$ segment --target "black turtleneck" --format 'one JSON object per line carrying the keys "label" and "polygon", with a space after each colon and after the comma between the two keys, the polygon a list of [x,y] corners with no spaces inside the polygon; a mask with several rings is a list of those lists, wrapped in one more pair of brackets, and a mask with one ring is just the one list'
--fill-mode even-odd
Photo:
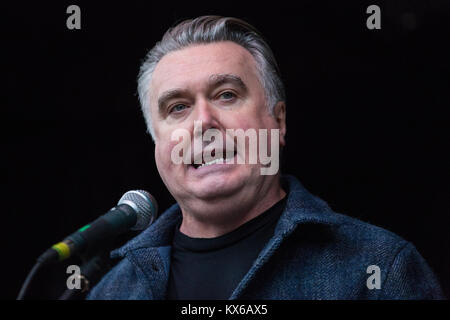
{"label": "black turtleneck", "polygon": [[170,274],[167,296],[168,299],[228,299],[241,280],[248,271],[264,246],[273,235],[276,224],[285,206],[285,197],[263,213],[231,232],[216,238],[190,238],[179,231],[180,223],[176,228],[172,246]]}

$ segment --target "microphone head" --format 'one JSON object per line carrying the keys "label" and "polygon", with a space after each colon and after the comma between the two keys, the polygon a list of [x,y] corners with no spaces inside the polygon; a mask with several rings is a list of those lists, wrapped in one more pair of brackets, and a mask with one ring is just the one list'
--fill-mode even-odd
{"label": "microphone head", "polygon": [[137,216],[137,220],[135,225],[131,230],[143,230],[146,228],[156,220],[158,212],[158,207],[157,203],[155,199],[151,194],[146,191],[142,190],[132,190],[125,193],[119,200],[118,205],[122,204],[126,204],[133,208],[136,212]]}

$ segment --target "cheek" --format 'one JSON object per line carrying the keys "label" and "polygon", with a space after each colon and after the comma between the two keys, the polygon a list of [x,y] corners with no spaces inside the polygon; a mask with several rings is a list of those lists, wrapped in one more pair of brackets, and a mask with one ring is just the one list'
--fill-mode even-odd
{"label": "cheek", "polygon": [[169,144],[165,143],[158,143],[155,148],[155,161],[158,168],[161,172],[161,169],[166,168],[170,165],[170,153],[171,147]]}
{"label": "cheek", "polygon": [[235,124],[232,126],[238,129],[254,129],[258,131],[258,129],[270,129],[278,127],[275,121],[272,117],[268,116],[265,117],[257,114],[253,114],[255,115],[247,115],[242,117],[235,120]]}
{"label": "cheek", "polygon": [[[183,137],[179,138],[178,141],[176,139],[172,140],[159,140],[155,148],[155,161],[159,169],[172,170],[174,166],[178,166],[183,159],[182,158],[185,154],[190,156],[190,140],[189,136],[183,135]],[[171,158],[174,157],[174,159]]]}
{"label": "cheek", "polygon": [[161,155],[164,153],[160,150],[162,149],[158,145],[156,146],[155,147],[155,162],[158,170],[161,174],[161,164],[164,163],[161,158]]}
{"label": "cheek", "polygon": [[172,185],[173,179],[173,172],[171,164],[170,153],[170,145],[163,143],[158,143],[155,148],[155,161],[157,169],[161,178],[166,185]]}
{"label": "cheek", "polygon": [[235,115],[231,117],[224,120],[225,123],[224,123],[227,128],[238,130],[236,129],[243,129],[244,131],[250,128],[257,128],[254,115],[249,115],[249,114],[240,113]]}

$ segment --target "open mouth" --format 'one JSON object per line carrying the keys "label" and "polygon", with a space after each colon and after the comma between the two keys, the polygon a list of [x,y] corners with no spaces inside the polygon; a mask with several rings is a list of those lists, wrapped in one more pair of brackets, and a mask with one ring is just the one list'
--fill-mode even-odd
{"label": "open mouth", "polygon": [[[222,153],[223,155],[223,157],[206,162],[205,161],[202,156],[202,163],[200,164],[190,164],[196,169],[197,169],[215,164],[226,164],[227,156],[225,149]],[[236,149],[233,153],[232,157],[230,159],[234,158],[237,154],[237,153]],[[213,157],[215,156],[215,152],[214,149],[211,153],[211,156]]]}

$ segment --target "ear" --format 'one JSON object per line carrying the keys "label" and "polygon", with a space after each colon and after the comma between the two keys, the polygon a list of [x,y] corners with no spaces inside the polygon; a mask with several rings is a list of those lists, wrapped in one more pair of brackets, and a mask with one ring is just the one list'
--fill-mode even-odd
{"label": "ear", "polygon": [[281,101],[279,101],[275,106],[273,114],[276,121],[280,130],[280,145],[284,147],[286,144],[285,138],[286,132],[286,107],[285,102]]}

